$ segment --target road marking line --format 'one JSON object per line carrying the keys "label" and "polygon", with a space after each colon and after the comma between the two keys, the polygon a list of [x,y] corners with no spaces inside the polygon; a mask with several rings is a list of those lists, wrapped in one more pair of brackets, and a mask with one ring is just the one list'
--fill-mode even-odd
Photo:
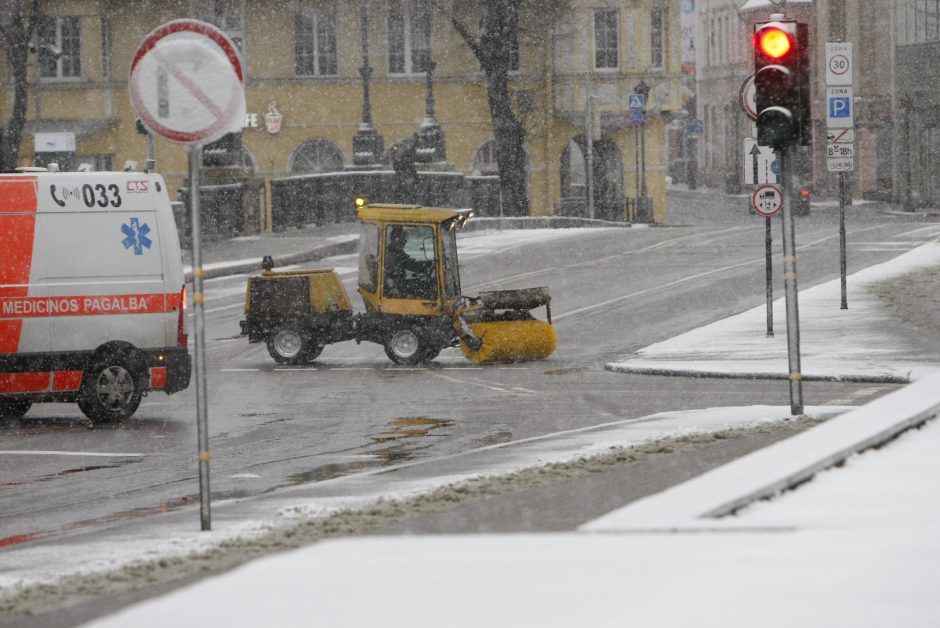
{"label": "road marking line", "polygon": [[258,368],[223,368],[219,370],[222,372],[256,372],[262,370]]}
{"label": "road marking line", "polygon": [[[668,283],[659,285],[594,304],[572,310],[552,316],[553,320],[562,320],[568,317],[645,295],[692,281],[745,266],[765,263],[765,257],[760,257],[723,267],[718,268],[681,278]],[[820,239],[797,247],[798,251],[811,247],[839,236],[837,235],[824,237]],[[883,227],[882,225],[852,231],[855,233]]]}
{"label": "road marking line", "polygon": [[92,452],[70,451],[32,450],[0,450],[0,455],[47,455],[85,457],[143,457],[147,454],[139,453],[110,452]]}
{"label": "road marking line", "polygon": [[940,228],[935,225],[931,225],[929,226],[923,227],[902,233],[895,236],[897,238],[901,238],[912,235],[922,233],[920,232],[928,231],[940,233]]}
{"label": "road marking line", "polygon": [[441,374],[431,373],[436,377],[455,383],[463,385],[469,384],[485,388],[495,392],[506,393],[511,392],[501,387],[492,386],[488,384],[472,380],[461,380],[443,375]]}

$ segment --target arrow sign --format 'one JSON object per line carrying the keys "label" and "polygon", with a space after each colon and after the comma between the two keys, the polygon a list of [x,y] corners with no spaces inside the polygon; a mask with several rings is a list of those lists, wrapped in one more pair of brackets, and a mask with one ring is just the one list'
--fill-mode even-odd
{"label": "arrow sign", "polygon": [[767,146],[759,146],[754,138],[745,138],[744,143],[745,154],[744,159],[745,184],[777,183],[777,175],[774,169],[776,158],[772,148]]}
{"label": "arrow sign", "polygon": [[752,182],[757,182],[759,179],[759,157],[761,153],[760,149],[756,143],[751,147],[750,153],[753,166]]}

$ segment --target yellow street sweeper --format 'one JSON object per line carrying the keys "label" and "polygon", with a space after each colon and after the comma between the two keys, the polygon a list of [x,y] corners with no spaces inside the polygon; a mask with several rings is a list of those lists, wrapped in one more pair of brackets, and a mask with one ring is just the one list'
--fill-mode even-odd
{"label": "yellow street sweeper", "polygon": [[[547,287],[482,292],[478,297],[462,296],[455,233],[471,216],[468,210],[438,209],[407,205],[370,204],[358,207],[360,231],[358,287],[366,312],[354,313],[339,277],[333,270],[274,271],[273,259],[264,257],[262,274],[248,279],[244,319],[240,322],[243,335],[247,335],[250,342],[265,342],[272,357],[280,363],[297,364],[315,361],[325,345],[346,340],[369,341],[383,345],[389,358],[397,364],[413,365],[433,360],[443,348],[458,346],[472,362],[512,362],[544,359],[553,353],[557,340],[551,324],[550,295]],[[546,320],[535,319],[530,311],[545,306]]]}

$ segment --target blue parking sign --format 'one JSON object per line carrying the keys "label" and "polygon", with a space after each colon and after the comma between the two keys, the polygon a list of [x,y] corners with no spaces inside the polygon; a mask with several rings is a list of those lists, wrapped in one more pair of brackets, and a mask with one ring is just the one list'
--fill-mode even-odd
{"label": "blue parking sign", "polygon": [[851,99],[847,97],[834,97],[829,99],[829,116],[832,118],[846,118],[851,116]]}
{"label": "blue parking sign", "polygon": [[826,108],[827,128],[851,128],[854,124],[854,117],[853,92],[851,86],[828,86],[827,91]]}

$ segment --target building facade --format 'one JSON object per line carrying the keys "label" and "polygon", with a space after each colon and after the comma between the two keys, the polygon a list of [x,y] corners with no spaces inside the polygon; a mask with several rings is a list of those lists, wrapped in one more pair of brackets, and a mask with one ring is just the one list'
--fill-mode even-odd
{"label": "building facade", "polygon": [[[433,60],[433,95],[436,120],[445,136],[445,166],[472,176],[496,174],[495,149],[484,75],[479,64],[443,12],[426,0],[292,0],[275,3],[262,0],[51,0],[41,3],[46,17],[38,35],[39,54],[31,57],[28,119],[20,153],[24,163],[56,159],[70,168],[121,169],[129,162],[144,163],[148,139],[137,131],[127,91],[127,79],[134,50],[153,28],[185,16],[213,22],[239,46],[246,71],[247,119],[241,137],[241,160],[248,177],[257,180],[347,169],[355,165],[354,140],[364,120],[363,68],[368,68],[371,122],[386,150],[398,140],[412,138],[427,121],[427,60]],[[546,2],[524,2],[510,76],[515,115],[525,128],[530,206],[533,214],[587,213],[587,189],[593,188],[595,205],[622,212],[644,187],[652,201],[652,220],[666,223],[664,126],[683,105],[678,5],[665,0],[563,0],[556,11],[545,11]],[[187,178],[186,150],[159,138],[154,144],[157,167],[174,191]],[[628,97],[641,82],[649,88],[643,127],[631,120]],[[481,1],[443,3],[465,24],[475,27],[480,21]],[[3,66],[0,79],[9,97],[10,70]],[[0,117],[10,117],[10,97],[0,102]],[[58,145],[64,134],[74,134],[74,148]]]}
{"label": "building facade", "polygon": [[812,77],[813,143],[800,153],[800,177],[820,195],[834,194],[838,188],[838,175],[827,171],[825,148],[826,123],[825,42],[853,42],[855,127],[856,131],[855,168],[845,179],[853,197],[890,201],[908,208],[940,205],[940,179],[937,165],[940,160],[940,73],[937,69],[940,56],[940,4],[935,0],[897,0],[887,9],[879,3],[851,0],[788,1],[782,4],[764,0],[697,0],[696,57],[698,115],[704,122],[704,136],[699,149],[700,174],[708,185],[739,192],[744,178],[741,163],[743,138],[754,135],[753,123],[742,113],[740,86],[754,70],[750,39],[755,21],[767,20],[775,11],[809,24]]}

